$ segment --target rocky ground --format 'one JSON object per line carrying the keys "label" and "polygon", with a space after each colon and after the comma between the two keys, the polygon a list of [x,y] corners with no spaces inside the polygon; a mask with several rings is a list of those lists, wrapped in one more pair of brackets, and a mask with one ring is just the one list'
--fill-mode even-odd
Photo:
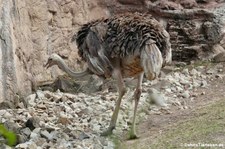
{"label": "rocky ground", "polygon": [[[111,137],[101,137],[100,134],[108,125],[112,114],[118,93],[116,92],[115,87],[111,87],[113,81],[107,79],[108,83],[104,83],[98,78],[94,77],[96,82],[102,82],[93,84],[93,80],[87,83],[83,89],[94,86],[99,91],[95,92],[83,93],[82,89],[73,94],[60,91],[60,90],[53,92],[46,90],[38,90],[33,94],[25,98],[22,102],[18,103],[17,109],[5,109],[1,106],[0,115],[0,122],[4,124],[8,129],[14,131],[18,137],[18,144],[14,147],[17,149],[23,149],[27,148],[31,149],[54,148],[67,149],[71,148],[82,149],[111,149],[115,148],[115,140]],[[214,80],[219,81],[224,77],[224,63],[214,63],[202,62],[189,65],[182,63],[177,63],[164,69],[159,79],[151,82],[146,80],[143,83],[143,92],[138,109],[138,124],[145,122],[149,115],[158,115],[159,120],[161,114],[166,114],[170,115],[171,111],[176,107],[181,111],[185,109],[189,109],[189,103],[195,101],[201,96],[208,94],[204,91],[201,91],[201,88],[210,89],[210,82]],[[132,95],[135,84],[135,80],[127,79],[126,83],[129,87],[122,103],[116,130],[115,129],[114,134],[123,140],[127,137],[124,133],[127,133],[132,120],[133,108]],[[1,137],[0,140],[5,141]],[[10,148],[10,147],[4,145],[5,147]]]}

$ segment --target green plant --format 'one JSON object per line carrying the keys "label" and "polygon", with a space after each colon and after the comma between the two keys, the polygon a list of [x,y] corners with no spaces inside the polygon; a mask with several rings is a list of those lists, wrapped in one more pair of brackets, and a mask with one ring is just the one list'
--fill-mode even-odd
{"label": "green plant", "polygon": [[9,131],[5,128],[3,124],[0,124],[0,135],[4,137],[6,140],[8,145],[11,146],[15,145],[17,140],[16,134],[14,132],[10,131]]}

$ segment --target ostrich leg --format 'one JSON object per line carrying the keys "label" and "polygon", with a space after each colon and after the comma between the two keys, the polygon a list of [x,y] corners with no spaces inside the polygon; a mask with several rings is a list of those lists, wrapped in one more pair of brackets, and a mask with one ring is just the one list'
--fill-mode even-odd
{"label": "ostrich leg", "polygon": [[116,122],[117,120],[120,107],[122,98],[124,95],[126,91],[124,82],[122,76],[120,68],[116,68],[118,69],[115,69],[113,75],[115,76],[113,77],[117,79],[117,83],[118,87],[119,96],[116,103],[116,106],[113,113],[110,124],[107,130],[102,133],[101,135],[103,136],[107,136],[112,134],[112,132],[116,125]]}
{"label": "ostrich leg", "polygon": [[138,103],[141,95],[142,89],[142,82],[144,73],[142,73],[138,76],[138,80],[136,89],[134,95],[135,104],[134,107],[134,112],[132,124],[130,132],[130,136],[129,137],[130,139],[134,139],[137,138],[135,125],[136,121],[136,116]]}

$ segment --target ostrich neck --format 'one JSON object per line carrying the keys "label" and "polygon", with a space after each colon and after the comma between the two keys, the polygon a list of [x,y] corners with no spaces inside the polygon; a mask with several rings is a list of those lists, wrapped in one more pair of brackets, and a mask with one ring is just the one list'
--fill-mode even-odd
{"label": "ostrich neck", "polygon": [[86,76],[86,75],[90,75],[90,73],[88,69],[86,68],[84,71],[80,72],[75,72],[69,68],[66,64],[63,59],[61,59],[57,62],[59,62],[58,65],[60,69],[64,71],[72,77],[76,78],[80,78]]}

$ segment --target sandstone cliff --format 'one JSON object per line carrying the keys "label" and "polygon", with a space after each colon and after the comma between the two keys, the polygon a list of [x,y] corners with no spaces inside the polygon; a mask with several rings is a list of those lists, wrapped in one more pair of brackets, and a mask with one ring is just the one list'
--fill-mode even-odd
{"label": "sandstone cliff", "polygon": [[76,51],[76,45],[71,45],[70,40],[71,36],[76,32],[80,25],[94,19],[95,19],[109,15],[107,9],[99,6],[97,1],[87,0],[0,0],[0,62],[0,102],[6,99],[13,101],[16,95],[23,96],[28,94],[38,85],[48,81],[58,75],[60,71],[57,69],[51,69],[50,71],[46,71],[43,66],[46,61],[49,54],[56,52],[63,56],[68,60],[70,67],[77,68],[79,61]]}
{"label": "sandstone cliff", "polygon": [[[224,10],[224,2],[219,0],[153,0],[0,0],[0,102],[4,101],[15,101],[16,98],[25,96],[29,94],[39,86],[47,83],[55,79],[61,72],[56,66],[47,71],[43,66],[46,62],[49,54],[56,52],[64,57],[70,67],[76,70],[82,68],[82,63],[77,54],[76,45],[70,42],[71,36],[76,32],[80,25],[94,19],[105,17],[118,13],[139,11],[140,12],[151,13],[157,17],[165,26],[170,33],[173,50],[173,60],[189,61],[197,59],[202,59],[209,58],[224,50],[225,46],[224,29],[225,23]],[[207,11],[197,11],[203,8]]]}

